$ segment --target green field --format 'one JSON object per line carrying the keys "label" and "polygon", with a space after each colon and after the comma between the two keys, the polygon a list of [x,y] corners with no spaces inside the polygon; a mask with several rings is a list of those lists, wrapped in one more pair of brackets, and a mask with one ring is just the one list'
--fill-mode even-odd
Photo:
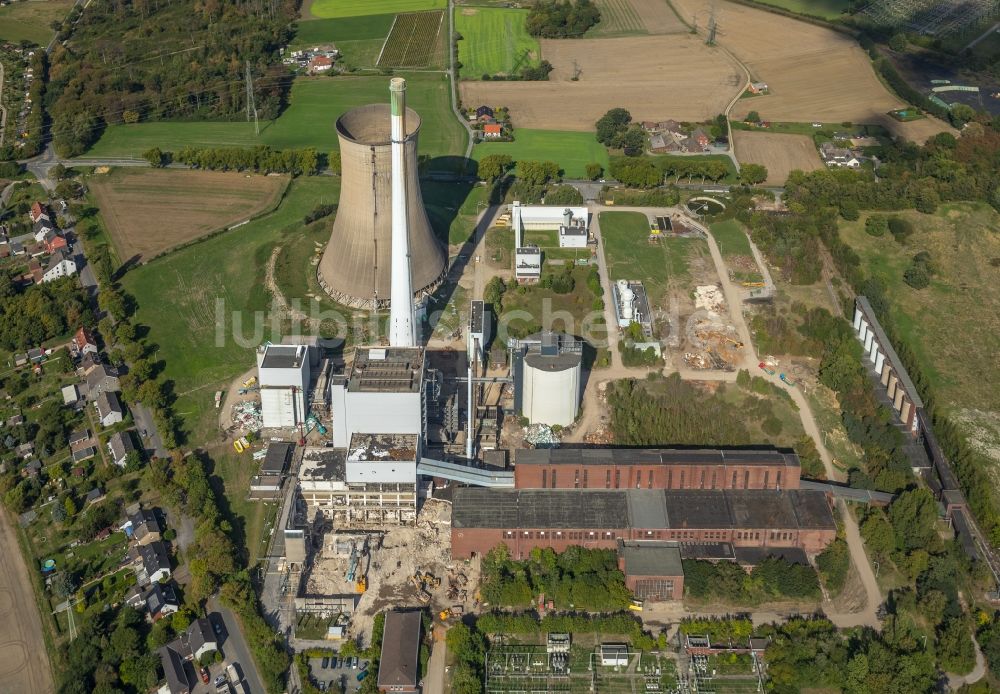
{"label": "green field", "polygon": [[367,40],[383,40],[388,34],[394,19],[395,14],[384,14],[355,17],[327,19],[317,19],[300,21],[297,25],[295,36],[290,45],[291,48],[306,47],[324,43],[335,43],[342,52],[347,53],[341,44]]}
{"label": "green field", "polygon": [[52,39],[54,33],[50,26],[51,22],[64,20],[73,4],[73,0],[32,0],[15,2],[0,8],[0,40],[17,43],[24,40],[44,46]]}
{"label": "green field", "polygon": [[[997,276],[1000,263],[1000,215],[986,204],[962,203],[942,206],[935,215],[922,215],[914,212],[900,213],[914,224],[917,230],[903,247],[889,235],[873,237],[864,232],[865,215],[858,222],[841,223],[841,237],[858,252],[867,273],[884,280],[893,308],[893,320],[905,342],[915,353],[936,397],[938,407],[963,408],[1000,412],[1000,402],[995,385],[1000,374],[1000,283]],[[902,277],[914,254],[927,250],[938,271],[928,288],[916,290],[903,283]]]}
{"label": "green field", "polygon": [[850,0],[754,0],[760,4],[774,6],[795,13],[830,20],[837,19],[850,8],[851,4]]}
{"label": "green field", "polygon": [[601,237],[611,282],[619,279],[642,280],[652,305],[663,303],[670,288],[685,286],[690,276],[688,262],[692,255],[708,255],[707,241],[696,238],[668,237],[651,246],[648,242],[649,224],[647,215],[636,212],[601,212],[599,218]]}
{"label": "green field", "polygon": [[607,169],[609,162],[607,149],[595,140],[593,133],[523,129],[516,129],[514,133],[516,140],[512,142],[480,142],[474,147],[472,155],[477,161],[484,156],[492,154],[509,154],[515,161],[524,160],[553,161],[559,164],[564,171],[564,177],[572,179],[585,178],[585,168],[588,163],[597,162]]}
{"label": "green field", "polygon": [[[157,122],[110,126],[85,157],[140,157],[143,151],[154,146],[173,152],[185,146],[206,147],[247,147],[263,144],[278,148],[314,147],[323,152],[339,149],[333,122],[351,108],[378,101],[388,102],[388,76],[367,76],[362,77],[322,77],[297,79],[292,88],[290,104],[277,120],[261,123],[261,137],[254,136],[253,124],[245,122]],[[448,82],[444,75],[424,73],[399,73],[408,79],[408,105],[421,114],[423,124],[420,135],[420,154],[432,157],[463,154],[467,134],[449,109]],[[447,168],[434,161],[431,168]]]}
{"label": "green field", "polygon": [[[233,337],[237,319],[245,343],[258,343],[270,337],[270,321],[262,321],[260,333],[254,336],[254,311],[267,312],[272,299],[264,286],[264,272],[272,248],[287,235],[296,235],[302,228],[302,217],[321,203],[335,203],[339,196],[339,179],[327,177],[303,177],[293,181],[276,211],[229,232],[218,235],[133,269],[122,278],[125,288],[138,301],[137,322],[149,327],[149,341],[157,346],[157,358],[165,362],[165,375],[178,397],[175,408],[195,444],[208,440],[214,431],[217,413],[212,402],[214,390],[225,387],[231,379],[253,364],[253,347],[239,345]],[[170,297],[171,310],[163,310],[163,297]]]}
{"label": "green field", "polygon": [[403,12],[410,12],[434,9],[443,9],[447,7],[447,0],[312,0],[302,12],[316,18],[328,18],[351,17],[369,15],[392,14]]}
{"label": "green field", "polygon": [[735,256],[752,256],[749,240],[741,224],[733,219],[711,224],[710,230],[716,240],[721,254],[728,257]]}
{"label": "green field", "polygon": [[609,37],[648,34],[641,18],[629,0],[595,0],[595,4],[601,12],[600,22],[587,33],[588,38]]}
{"label": "green field", "polygon": [[440,11],[423,12],[398,14],[378,58],[378,66],[384,68],[421,68],[431,66],[443,66],[446,50],[448,28],[444,21],[444,13]]}
{"label": "green field", "polygon": [[509,74],[517,73],[521,67],[538,64],[541,58],[539,42],[527,33],[525,26],[527,10],[478,7],[462,7],[455,10],[455,29],[463,38],[458,43],[458,59],[462,66],[460,70],[461,77],[468,79],[479,79],[482,75]]}

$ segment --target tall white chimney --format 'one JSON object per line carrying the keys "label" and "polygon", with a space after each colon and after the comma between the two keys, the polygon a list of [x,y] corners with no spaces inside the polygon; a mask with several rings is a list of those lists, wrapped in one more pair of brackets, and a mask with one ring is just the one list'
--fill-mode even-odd
{"label": "tall white chimney", "polygon": [[410,347],[416,344],[415,324],[409,242],[408,213],[404,148],[406,139],[405,104],[406,80],[401,78],[393,78],[390,82],[391,112],[391,155],[392,161],[391,184],[392,214],[392,237],[389,334],[389,345],[396,347]]}

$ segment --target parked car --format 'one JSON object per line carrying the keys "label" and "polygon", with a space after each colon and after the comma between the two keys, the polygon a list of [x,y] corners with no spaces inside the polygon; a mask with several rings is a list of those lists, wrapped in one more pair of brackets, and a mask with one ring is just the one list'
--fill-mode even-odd
{"label": "parked car", "polygon": [[329,657],[323,657],[322,660],[321,668],[325,668],[329,667],[330,659]]}
{"label": "parked car", "polygon": [[350,667],[353,669],[357,669],[359,662],[359,658],[355,656],[351,658],[351,662]]}
{"label": "parked car", "polygon": [[364,680],[367,676],[369,671],[365,670],[360,671],[357,676],[357,681],[360,682]]}
{"label": "parked car", "polygon": [[228,682],[225,674],[220,674],[215,678],[214,683],[217,688],[224,684]]}
{"label": "parked car", "polygon": [[199,676],[203,683],[207,684],[210,678],[208,669],[202,666],[203,667],[199,667]]}
{"label": "parked car", "polygon": [[340,659],[337,658],[339,657],[332,657],[331,660],[330,667],[335,669],[335,668],[339,667],[341,663]]}

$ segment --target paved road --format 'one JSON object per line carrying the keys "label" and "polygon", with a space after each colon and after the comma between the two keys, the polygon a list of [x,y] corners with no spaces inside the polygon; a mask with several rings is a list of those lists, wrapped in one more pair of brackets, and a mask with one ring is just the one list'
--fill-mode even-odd
{"label": "paved road", "polygon": [[[130,406],[145,449],[152,452],[157,458],[165,458],[169,457],[169,453],[163,443],[152,415],[148,408],[144,404],[136,402]],[[146,432],[145,436],[142,432]]]}
{"label": "paved road", "polygon": [[446,651],[446,642],[442,639],[434,642],[430,658],[428,664],[428,671],[424,683],[423,691],[436,694],[445,694],[446,690],[445,675]]}
{"label": "paved road", "polygon": [[252,694],[267,692],[245,639],[239,622],[235,614],[229,609],[221,604],[217,598],[213,596],[207,603],[207,610],[217,613],[216,617],[221,617],[225,631],[224,639],[220,645],[228,663],[238,662],[241,671]]}
{"label": "paved road", "polygon": [[45,694],[54,690],[51,668],[43,638],[42,625],[34,597],[27,566],[17,543],[13,517],[4,509],[0,508],[0,544],[7,558],[0,565],[0,692],[35,692]]}
{"label": "paved road", "polygon": [[448,7],[449,37],[448,41],[449,61],[449,73],[451,101],[451,107],[454,115],[467,131],[468,139],[465,155],[466,159],[470,159],[474,143],[475,135],[468,121],[459,110],[458,103],[457,85],[455,59],[454,18],[454,0],[449,0]]}

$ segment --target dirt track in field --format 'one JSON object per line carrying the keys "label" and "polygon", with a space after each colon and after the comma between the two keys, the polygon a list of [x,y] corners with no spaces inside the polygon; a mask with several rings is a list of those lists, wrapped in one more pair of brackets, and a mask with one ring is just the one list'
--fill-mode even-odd
{"label": "dirt track in field", "polygon": [[764,165],[768,171],[767,185],[784,185],[791,170],[813,171],[824,167],[812,139],[805,135],[781,134],[733,130],[737,158],[741,163],[752,163]]}
{"label": "dirt track in field", "polygon": [[5,549],[5,560],[0,565],[0,693],[33,693],[46,694],[53,691],[52,674],[42,633],[42,626],[32,591],[28,569],[18,545],[13,524],[15,520],[4,510],[0,508],[0,546]]}
{"label": "dirt track in field", "polygon": [[249,175],[232,172],[142,169],[135,168],[115,171],[106,176],[97,176],[90,179],[89,186],[123,264],[131,259],[147,260],[165,251],[251,217],[275,204],[289,180],[286,176]]}
{"label": "dirt track in field", "polygon": [[[463,104],[492,104],[509,107],[514,127],[579,131],[593,131],[595,121],[609,109],[620,106],[627,108],[635,120],[706,120],[723,111],[742,85],[742,71],[719,49],[705,46],[703,39],[687,34],[679,35],[570,40],[541,40],[542,57],[555,66],[548,82],[461,82],[460,91]],[[574,62],[580,78],[573,82]]]}
{"label": "dirt track in field", "polygon": [[944,122],[929,118],[902,124],[889,117],[886,112],[907,105],[888,91],[875,74],[868,56],[852,38],[829,29],[751,7],[713,0],[675,0],[677,9],[686,17],[697,16],[700,30],[705,31],[713,4],[718,28],[717,42],[728,49],[749,67],[754,79],[767,82],[771,94],[739,101],[731,114],[740,119],[750,110],[757,110],[766,120],[800,122],[850,122],[882,124],[893,133],[920,142],[938,132],[950,129]]}

